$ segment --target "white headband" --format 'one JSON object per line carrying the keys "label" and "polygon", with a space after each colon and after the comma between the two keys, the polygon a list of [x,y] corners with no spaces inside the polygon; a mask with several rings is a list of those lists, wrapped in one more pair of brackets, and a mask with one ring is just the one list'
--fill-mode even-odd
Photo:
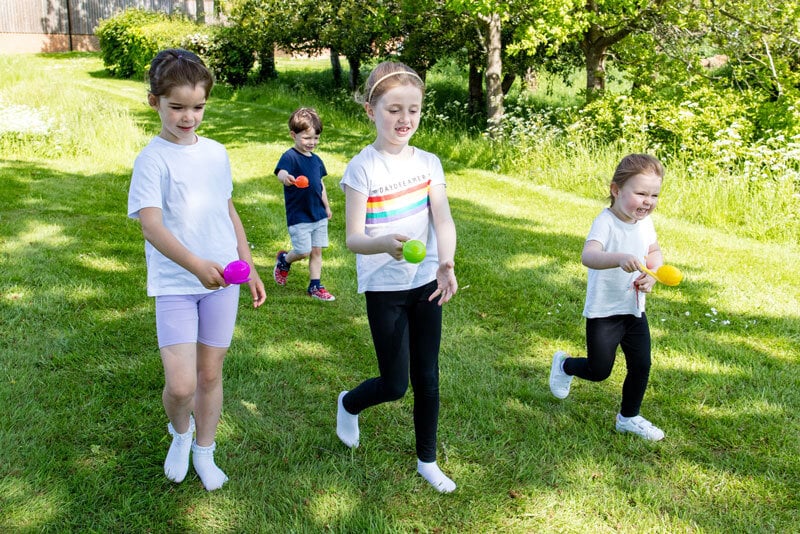
{"label": "white headband", "polygon": [[415,72],[402,70],[403,71],[395,71],[384,76],[380,78],[375,82],[370,90],[367,98],[367,102],[370,102],[373,93],[376,87],[383,81],[392,76],[405,74],[412,76],[416,78],[424,85],[424,81]]}

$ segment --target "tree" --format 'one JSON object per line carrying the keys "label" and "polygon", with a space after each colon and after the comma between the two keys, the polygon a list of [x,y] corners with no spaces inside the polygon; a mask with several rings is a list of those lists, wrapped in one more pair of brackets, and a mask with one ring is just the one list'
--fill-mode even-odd
{"label": "tree", "polygon": [[205,24],[205,7],[204,0],[195,0],[196,12],[196,19],[197,23],[201,24]]}
{"label": "tree", "polygon": [[579,18],[583,20],[583,29],[580,47],[583,54],[586,73],[586,98],[589,103],[602,94],[606,86],[606,61],[609,48],[619,43],[634,32],[644,32],[652,26],[654,19],[667,2],[667,0],[587,0],[584,9]]}
{"label": "tree", "polygon": [[[472,99],[481,92],[475,85],[478,73],[483,72],[486,91],[487,120],[491,131],[501,124],[504,112],[504,96],[517,76],[525,75],[532,70],[534,61],[542,59],[545,53],[555,54],[565,41],[577,34],[581,26],[574,14],[578,6],[584,5],[582,0],[514,0],[502,2],[498,0],[446,0],[450,9],[471,19],[478,45],[477,49],[468,47],[470,71],[470,94]],[[482,66],[473,62],[478,57],[485,59]]]}
{"label": "tree", "polygon": [[266,80],[277,76],[275,65],[275,50],[276,44],[286,49],[288,44],[298,43],[298,36],[303,36],[304,28],[300,27],[300,20],[297,15],[301,8],[310,3],[304,0],[235,0],[232,4],[229,20],[231,24],[239,27],[249,47],[258,58],[259,67],[256,76],[258,81]]}
{"label": "tree", "polygon": [[[485,59],[484,74],[487,122],[489,126],[490,135],[501,124],[504,113],[504,100],[501,82],[502,78],[502,40],[501,35],[503,19],[508,17],[508,2],[501,2],[493,0],[448,0],[448,6],[457,13],[468,15],[476,22],[475,32],[480,38]],[[470,89],[470,94],[474,94],[474,90]]]}

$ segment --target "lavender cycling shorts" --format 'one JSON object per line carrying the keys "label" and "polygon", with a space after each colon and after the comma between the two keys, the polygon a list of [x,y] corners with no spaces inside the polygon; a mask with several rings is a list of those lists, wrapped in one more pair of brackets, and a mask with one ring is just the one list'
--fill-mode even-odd
{"label": "lavender cycling shorts", "polygon": [[173,295],[157,296],[155,301],[157,333],[159,348],[182,343],[201,343],[208,346],[222,348],[229,347],[232,339],[239,303],[239,285],[232,285],[210,293],[186,295]]}

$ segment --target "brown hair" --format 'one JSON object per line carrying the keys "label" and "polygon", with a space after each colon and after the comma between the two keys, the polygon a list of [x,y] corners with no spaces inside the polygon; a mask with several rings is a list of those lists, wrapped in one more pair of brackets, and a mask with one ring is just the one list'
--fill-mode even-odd
{"label": "brown hair", "polygon": [[157,97],[169,95],[172,89],[179,86],[189,85],[193,87],[199,85],[204,88],[207,99],[214,84],[213,75],[197,55],[187,50],[175,48],[176,49],[166,49],[158,53],[151,63],[148,74],[149,84],[149,93]]}
{"label": "brown hair", "polygon": [[412,85],[419,88],[424,96],[425,86],[423,81],[420,77],[412,68],[403,63],[390,61],[386,61],[379,64],[373,69],[364,85],[363,93],[356,95],[356,101],[363,104],[368,103],[372,105],[386,92],[390,89],[400,85]]}
{"label": "brown hair", "polygon": [[[653,156],[646,154],[629,154],[622,159],[615,169],[612,179],[612,184],[616,184],[618,188],[622,188],[625,183],[632,177],[642,174],[651,174],[663,180],[665,171],[661,162]],[[610,194],[609,198],[612,207],[614,204],[614,197]]]}
{"label": "brown hair", "polygon": [[322,121],[315,109],[304,107],[296,110],[291,115],[288,123],[290,131],[296,133],[300,133],[312,128],[317,135],[321,134],[323,129]]}

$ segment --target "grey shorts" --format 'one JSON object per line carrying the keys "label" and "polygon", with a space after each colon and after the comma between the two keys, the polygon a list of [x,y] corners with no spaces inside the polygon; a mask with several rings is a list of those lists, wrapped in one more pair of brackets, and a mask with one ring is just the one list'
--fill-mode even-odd
{"label": "grey shorts", "polygon": [[288,227],[288,231],[291,239],[292,247],[295,253],[302,254],[306,254],[310,253],[313,247],[326,248],[328,245],[328,219],[326,218],[312,223],[299,223]]}

